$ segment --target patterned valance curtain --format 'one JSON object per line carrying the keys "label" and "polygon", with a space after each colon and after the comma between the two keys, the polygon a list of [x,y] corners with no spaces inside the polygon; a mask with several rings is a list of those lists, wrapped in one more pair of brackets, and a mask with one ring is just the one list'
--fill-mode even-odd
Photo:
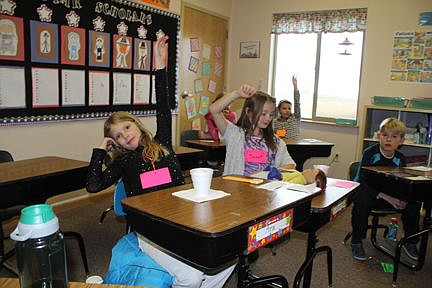
{"label": "patterned valance curtain", "polygon": [[272,34],[277,34],[298,33],[302,34],[307,33],[334,32],[352,32],[363,31],[365,30],[367,15],[367,8],[358,8],[354,9],[333,10],[323,11],[304,12],[292,13],[281,13],[273,14]]}

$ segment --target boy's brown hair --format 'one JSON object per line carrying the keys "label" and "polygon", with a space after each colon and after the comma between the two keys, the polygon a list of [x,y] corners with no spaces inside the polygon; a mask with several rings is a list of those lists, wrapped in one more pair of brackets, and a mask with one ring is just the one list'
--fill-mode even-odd
{"label": "boy's brown hair", "polygon": [[406,131],[406,127],[404,123],[396,118],[391,117],[383,120],[380,125],[380,133],[383,133],[386,129],[390,130],[395,133],[399,133],[402,138],[405,136]]}

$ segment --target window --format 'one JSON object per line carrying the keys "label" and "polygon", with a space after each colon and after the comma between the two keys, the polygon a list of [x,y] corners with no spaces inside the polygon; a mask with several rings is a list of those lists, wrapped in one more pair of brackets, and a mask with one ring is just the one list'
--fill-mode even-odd
{"label": "window", "polygon": [[[297,76],[301,98],[301,110],[302,118],[323,121],[335,122],[339,118],[356,120],[362,56],[364,29],[358,27],[364,27],[366,16],[366,9],[360,9],[354,9],[356,13],[352,13],[352,10],[344,10],[287,14],[274,14],[273,19],[273,36],[274,46],[272,94],[279,100],[286,99],[293,101],[293,88],[291,78],[293,74]],[[349,16],[348,23],[341,21],[341,14]],[[305,19],[309,21],[316,21],[311,25],[305,25]],[[353,15],[365,21],[360,21],[356,18],[352,19]],[[321,20],[320,25],[316,25],[317,20]]]}

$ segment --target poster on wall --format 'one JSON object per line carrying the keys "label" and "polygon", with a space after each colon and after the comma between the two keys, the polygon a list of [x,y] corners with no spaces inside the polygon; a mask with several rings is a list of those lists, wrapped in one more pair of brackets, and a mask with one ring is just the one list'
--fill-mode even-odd
{"label": "poster on wall", "polygon": [[[153,51],[155,42],[162,34],[168,36],[167,55],[168,102],[174,111],[177,107],[177,70],[180,15],[154,7],[169,8],[170,1],[157,0],[149,1],[106,0],[90,1],[24,0],[0,0],[0,66],[3,76],[9,71],[17,72],[9,75],[11,85],[2,85],[8,89],[0,89],[0,101],[8,105],[2,105],[0,111],[0,125],[6,125],[44,121],[51,121],[51,115],[55,115],[55,121],[78,119],[105,118],[114,111],[125,110],[138,115],[154,114],[156,108]],[[20,99],[11,99],[18,95]]]}
{"label": "poster on wall", "polygon": [[432,31],[425,31],[405,31],[395,32],[393,36],[393,44],[390,81],[401,81],[417,83],[432,83]]}
{"label": "poster on wall", "polygon": [[161,8],[166,9],[168,10],[170,5],[170,1],[172,0],[131,0],[131,1],[144,4],[148,4]]}

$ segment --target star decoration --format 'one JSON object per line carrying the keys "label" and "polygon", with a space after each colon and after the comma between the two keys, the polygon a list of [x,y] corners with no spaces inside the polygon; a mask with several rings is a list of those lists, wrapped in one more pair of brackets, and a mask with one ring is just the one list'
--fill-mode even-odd
{"label": "star decoration", "polygon": [[143,27],[145,26],[141,25],[137,30],[138,34],[138,37],[142,39],[146,39],[146,37],[148,30]]}
{"label": "star decoration", "polygon": [[104,26],[105,28],[106,22],[99,16],[98,16],[94,19],[93,20],[94,30],[97,31],[103,32],[104,30]]}
{"label": "star decoration", "polygon": [[51,22],[52,10],[48,8],[45,4],[42,4],[41,6],[37,8],[37,12],[39,15],[40,21],[45,22]]}
{"label": "star decoration", "polygon": [[127,34],[128,26],[122,21],[121,23],[117,25],[118,30],[118,34],[124,36],[128,35]]}
{"label": "star decoration", "polygon": [[14,9],[16,8],[16,4],[14,1],[8,0],[0,0],[0,13],[3,14],[14,15]]}
{"label": "star decoration", "polygon": [[76,12],[72,10],[70,13],[66,14],[66,18],[69,26],[74,27],[78,27],[80,19],[80,16],[76,14]]}

